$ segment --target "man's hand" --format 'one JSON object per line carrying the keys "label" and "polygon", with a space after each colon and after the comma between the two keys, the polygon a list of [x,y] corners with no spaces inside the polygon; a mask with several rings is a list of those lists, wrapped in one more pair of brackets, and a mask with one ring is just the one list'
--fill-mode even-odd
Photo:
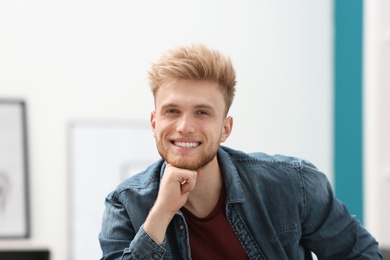
{"label": "man's hand", "polygon": [[198,172],[185,169],[178,168],[171,165],[167,164],[162,178],[157,199],[146,220],[144,225],[144,229],[156,242],[160,244],[163,242],[167,228],[174,215],[180,208],[184,206],[187,201],[189,194],[194,188],[196,183]]}
{"label": "man's hand", "polygon": [[173,215],[182,207],[183,207],[187,200],[190,191],[194,189],[196,182],[197,172],[184,169],[177,168],[167,163],[162,179],[158,196],[154,207],[157,207],[164,211]]}

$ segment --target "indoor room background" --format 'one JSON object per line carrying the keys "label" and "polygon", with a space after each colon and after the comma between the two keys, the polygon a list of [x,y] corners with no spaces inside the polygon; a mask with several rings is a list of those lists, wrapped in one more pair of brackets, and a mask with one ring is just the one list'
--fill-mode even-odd
{"label": "indoor room background", "polygon": [[385,1],[308,1],[261,0],[227,1],[153,1],[21,1],[0,1],[0,100],[24,101],[26,110],[28,203],[28,237],[0,238],[0,250],[9,249],[43,248],[49,250],[52,260],[86,260],[100,258],[100,250],[97,238],[104,205],[104,197],[125,177],[132,174],[155,158],[152,133],[148,125],[150,113],[153,109],[153,98],[148,86],[147,72],[151,64],[166,50],[181,45],[203,43],[231,57],[237,73],[237,92],[230,114],[234,119],[233,133],[225,145],[249,152],[255,151],[296,156],[310,161],[328,176],[338,196],[344,201],[351,211],[377,238],[383,247],[390,247],[389,205],[390,191],[390,107],[387,101],[390,97],[390,16],[390,3]]}

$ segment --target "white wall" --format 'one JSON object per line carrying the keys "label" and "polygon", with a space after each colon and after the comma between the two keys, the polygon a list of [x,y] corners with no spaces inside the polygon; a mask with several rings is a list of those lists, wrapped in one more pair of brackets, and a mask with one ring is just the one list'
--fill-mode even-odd
{"label": "white wall", "polygon": [[332,178],[332,12],[331,1],[312,1],[308,0],[290,1],[178,1],[98,1],[94,0],[68,1],[0,1],[0,97],[21,98],[26,100],[28,108],[32,233],[30,241],[47,246],[52,250],[53,260],[66,260],[68,255],[68,208],[69,188],[68,184],[67,129],[70,122],[81,119],[96,120],[147,120],[153,107],[152,97],[147,85],[146,74],[150,64],[166,49],[182,44],[202,42],[231,56],[238,75],[237,95],[231,113],[235,120],[234,131],[227,144],[243,150],[294,155],[310,160]]}
{"label": "white wall", "polygon": [[365,152],[364,156],[365,186],[365,216],[367,228],[373,233],[380,243],[382,247],[390,248],[390,226],[389,222],[390,214],[390,115],[390,76],[389,72],[390,64],[390,2],[385,0],[378,1],[364,1],[365,16],[364,23],[365,36],[364,43],[364,122],[364,142]]}

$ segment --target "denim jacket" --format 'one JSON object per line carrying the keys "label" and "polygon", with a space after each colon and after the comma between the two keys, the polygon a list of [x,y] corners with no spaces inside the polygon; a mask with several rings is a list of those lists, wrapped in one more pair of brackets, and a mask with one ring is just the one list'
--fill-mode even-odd
{"label": "denim jacket", "polygon": [[[261,153],[248,154],[225,147],[220,147],[217,155],[223,176],[226,189],[226,217],[250,259],[312,259],[311,251],[315,253],[319,259],[382,259],[375,239],[350,214],[345,206],[335,198],[326,176],[307,161],[279,155],[271,156]],[[101,259],[191,259],[191,252],[186,221],[182,213],[178,211],[169,224],[163,244],[158,244],[143,230],[143,224],[156,199],[160,182],[165,166],[164,160],[160,160],[141,173],[126,180],[107,196],[102,228],[98,238],[104,255]]]}

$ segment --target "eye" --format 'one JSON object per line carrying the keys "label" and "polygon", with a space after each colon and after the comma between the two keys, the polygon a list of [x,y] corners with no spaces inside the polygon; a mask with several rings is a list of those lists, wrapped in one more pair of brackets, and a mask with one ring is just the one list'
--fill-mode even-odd
{"label": "eye", "polygon": [[196,112],[196,114],[201,115],[209,115],[209,112],[202,110],[200,110]]}
{"label": "eye", "polygon": [[176,109],[167,109],[166,112],[167,114],[178,113],[178,110]]}

